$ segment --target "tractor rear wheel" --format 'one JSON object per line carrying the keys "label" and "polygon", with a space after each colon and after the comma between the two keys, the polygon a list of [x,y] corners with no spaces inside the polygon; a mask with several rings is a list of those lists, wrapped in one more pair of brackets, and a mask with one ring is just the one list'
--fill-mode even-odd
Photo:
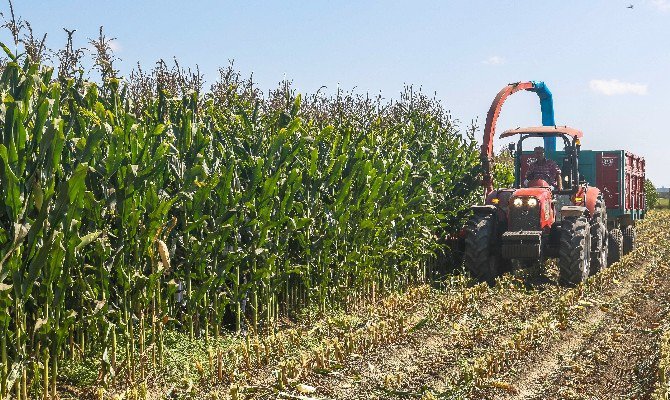
{"label": "tractor rear wheel", "polygon": [[626,255],[633,251],[635,247],[636,232],[635,231],[634,226],[630,225],[624,228],[622,235],[623,235],[623,254]]}
{"label": "tractor rear wheel", "polygon": [[467,222],[466,229],[464,259],[465,267],[472,277],[481,282],[486,282],[492,285],[495,283],[495,278],[499,276],[505,269],[504,261],[498,251],[495,251],[496,236],[495,215],[475,215]]}
{"label": "tractor rear wheel", "polygon": [[615,263],[620,261],[623,256],[623,238],[621,230],[616,228],[609,231],[608,246],[608,265],[611,265]]}
{"label": "tractor rear wheel", "polygon": [[589,222],[586,216],[575,217],[571,216],[569,217],[564,217],[560,230],[559,265],[559,284],[567,286],[577,285],[586,279],[589,275],[591,257],[590,252],[590,245],[591,243]]}
{"label": "tractor rear wheel", "polygon": [[591,252],[590,275],[593,275],[606,267],[608,258],[608,246],[606,220],[607,218],[605,204],[602,196],[598,196],[595,206],[594,212],[591,221],[590,234],[591,232]]}

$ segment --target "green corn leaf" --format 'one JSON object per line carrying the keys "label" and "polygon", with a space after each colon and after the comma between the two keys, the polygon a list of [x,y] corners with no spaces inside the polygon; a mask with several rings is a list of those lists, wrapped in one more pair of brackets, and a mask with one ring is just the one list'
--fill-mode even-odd
{"label": "green corn leaf", "polygon": [[20,298],[27,298],[30,294],[34,287],[35,280],[45,265],[47,265],[47,261],[50,255],[53,246],[57,231],[53,231],[51,235],[47,238],[46,238],[44,243],[28,266],[26,276],[21,281],[20,293]]}
{"label": "green corn leaf", "polygon": [[0,42],[0,46],[1,46],[5,53],[12,61],[16,61],[17,59],[17,57],[4,43]]}
{"label": "green corn leaf", "polygon": [[20,188],[20,183],[18,178],[14,173],[10,165],[10,160],[7,149],[4,145],[0,144],[0,184],[2,185],[3,203],[7,214],[11,219],[11,221],[17,221],[20,214],[22,206]]}
{"label": "green corn leaf", "polygon": [[85,163],[78,165],[72,176],[68,181],[67,188],[68,195],[70,203],[75,203],[76,200],[82,196],[85,190],[85,179],[89,169],[88,164]]}

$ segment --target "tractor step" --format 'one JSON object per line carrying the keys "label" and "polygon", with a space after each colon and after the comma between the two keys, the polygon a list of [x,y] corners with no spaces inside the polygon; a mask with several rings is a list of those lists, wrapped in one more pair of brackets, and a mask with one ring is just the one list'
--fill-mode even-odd
{"label": "tractor step", "polygon": [[509,259],[530,258],[539,259],[541,255],[542,241],[542,231],[510,231],[503,233],[501,250],[503,258]]}

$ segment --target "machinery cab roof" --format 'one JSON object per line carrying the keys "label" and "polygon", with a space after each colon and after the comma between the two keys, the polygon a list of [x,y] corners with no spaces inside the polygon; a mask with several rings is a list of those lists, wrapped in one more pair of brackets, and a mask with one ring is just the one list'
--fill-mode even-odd
{"label": "machinery cab roof", "polygon": [[583,137],[583,132],[577,129],[566,126],[538,126],[536,127],[517,128],[504,131],[500,136],[500,138],[504,138],[519,135],[529,135],[535,137],[550,137],[567,136],[572,137],[573,140]]}

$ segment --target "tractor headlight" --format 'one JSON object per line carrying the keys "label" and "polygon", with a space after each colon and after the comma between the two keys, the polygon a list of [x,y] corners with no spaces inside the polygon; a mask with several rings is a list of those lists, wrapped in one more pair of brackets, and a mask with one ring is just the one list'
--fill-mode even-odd
{"label": "tractor headlight", "polygon": [[517,197],[517,198],[514,199],[513,204],[516,207],[520,207],[524,204],[523,203],[522,199]]}
{"label": "tractor headlight", "polygon": [[529,198],[527,202],[527,203],[529,207],[533,207],[537,206],[537,199],[533,198]]}

